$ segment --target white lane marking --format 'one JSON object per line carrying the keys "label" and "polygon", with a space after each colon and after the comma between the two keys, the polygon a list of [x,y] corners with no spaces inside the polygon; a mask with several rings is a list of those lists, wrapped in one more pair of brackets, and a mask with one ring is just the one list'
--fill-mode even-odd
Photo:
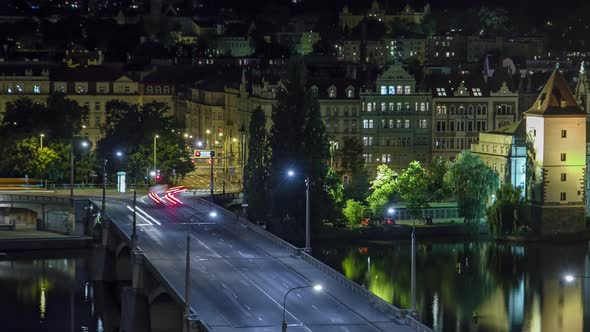
{"label": "white lane marking", "polygon": [[138,207],[137,206],[137,210],[141,212],[142,213],[153,222],[158,225],[161,225],[161,223],[159,222],[154,218],[142,209]]}
{"label": "white lane marking", "polygon": [[[153,223],[148,220],[139,213],[137,213],[137,217],[138,216],[145,221],[150,225],[153,225]],[[126,206],[128,210],[130,210],[133,214],[133,208],[127,205],[128,206]]]}

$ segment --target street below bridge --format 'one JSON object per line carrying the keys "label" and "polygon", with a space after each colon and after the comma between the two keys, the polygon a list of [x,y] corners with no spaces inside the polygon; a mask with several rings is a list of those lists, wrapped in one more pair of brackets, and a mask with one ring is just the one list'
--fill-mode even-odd
{"label": "street below bridge", "polygon": [[[185,294],[185,262],[187,229],[190,228],[191,246],[190,302],[192,311],[213,331],[280,331],[283,318],[283,297],[290,288],[318,284],[324,287],[319,293],[310,288],[295,290],[287,297],[286,316],[290,331],[414,331],[403,320],[395,317],[392,312],[386,312],[374,305],[368,298],[358,295],[332,277],[316,268],[299,257],[259,236],[231,214],[217,212],[217,217],[209,218],[207,214],[215,207],[191,194],[182,197],[185,205],[174,207],[156,206],[146,197],[138,198],[137,204],[138,246],[145,256],[179,294]],[[129,238],[132,231],[132,200],[125,198],[107,200],[106,214]]]}

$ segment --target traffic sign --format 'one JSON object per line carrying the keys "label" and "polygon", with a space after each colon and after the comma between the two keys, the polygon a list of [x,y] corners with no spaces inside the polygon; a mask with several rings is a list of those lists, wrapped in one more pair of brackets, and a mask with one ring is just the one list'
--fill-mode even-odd
{"label": "traffic sign", "polygon": [[212,157],[213,156],[214,158],[214,151],[204,150],[194,150],[193,158],[206,159],[208,159]]}

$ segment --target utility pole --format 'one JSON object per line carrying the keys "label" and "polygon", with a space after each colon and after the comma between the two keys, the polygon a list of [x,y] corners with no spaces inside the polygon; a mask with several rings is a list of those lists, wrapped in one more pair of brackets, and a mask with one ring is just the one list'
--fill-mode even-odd
{"label": "utility pole", "polygon": [[137,234],[136,227],[137,229],[136,216],[137,218],[136,211],[136,189],[134,189],[133,202],[133,225],[131,238],[132,244],[132,250],[135,251],[137,250],[138,239]]}
{"label": "utility pole", "polygon": [[214,161],[215,151],[211,150],[210,153],[210,191],[211,199],[213,199],[214,191]]}
{"label": "utility pole", "polygon": [[306,187],[306,240],[305,251],[309,253],[310,251],[311,253],[310,234],[310,204],[309,200],[310,194],[310,182],[309,177],[306,177],[305,181]]}
{"label": "utility pole", "polygon": [[104,157],[103,166],[103,176],[102,195],[102,207],[101,205],[102,214],[106,213],[105,212],[106,200],[106,192],[107,178],[106,167],[107,163],[107,159],[105,158]]}

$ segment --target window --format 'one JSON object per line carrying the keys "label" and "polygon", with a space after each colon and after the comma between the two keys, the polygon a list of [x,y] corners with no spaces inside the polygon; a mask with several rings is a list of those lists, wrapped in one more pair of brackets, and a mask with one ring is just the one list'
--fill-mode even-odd
{"label": "window", "polygon": [[369,137],[365,136],[364,138],[363,136],[363,145],[366,146],[370,146],[374,144],[372,144],[373,142],[373,137]]}
{"label": "window", "polygon": [[427,120],[425,119],[420,119],[422,120],[418,120],[418,128],[422,129],[426,129],[427,127]]}
{"label": "window", "polygon": [[476,96],[482,96],[482,93],[480,88],[472,88],[473,95]]}
{"label": "window", "polygon": [[18,93],[22,93],[23,92],[23,88],[22,85],[18,84],[16,85],[16,89]]}
{"label": "window", "polygon": [[129,86],[125,86],[124,88],[124,92],[125,94],[129,94],[130,92],[130,88]]}
{"label": "window", "polygon": [[400,86],[398,86],[397,85],[396,94],[403,94],[403,88],[400,84]]}
{"label": "window", "polygon": [[107,87],[103,85],[99,86],[99,93],[102,94],[106,94],[107,92]]}
{"label": "window", "polygon": [[420,103],[420,111],[426,111],[426,107],[425,103]]}
{"label": "window", "polygon": [[147,94],[151,95],[152,93],[153,95],[153,88],[152,86],[148,86],[147,89]]}
{"label": "window", "polygon": [[381,102],[381,111],[385,111],[387,110],[386,105],[386,103],[385,102]]}
{"label": "window", "polygon": [[401,111],[402,107],[402,103],[400,102],[398,102],[397,105],[396,109],[399,111]]}
{"label": "window", "polygon": [[410,127],[410,121],[411,120],[408,119],[404,120],[404,127],[405,129],[409,129]]}
{"label": "window", "polygon": [[76,87],[76,93],[82,94],[87,92],[86,86],[81,84],[78,84]]}
{"label": "window", "polygon": [[365,163],[369,163],[372,162],[372,154],[363,154],[363,155],[365,162]]}
{"label": "window", "polygon": [[13,89],[11,85],[10,84],[7,88],[7,92],[8,94],[12,94],[13,93]]}
{"label": "window", "polygon": [[[156,86],[155,89],[155,93],[156,95],[160,95],[161,93],[161,88],[160,86]],[[126,93],[128,93],[127,90]]]}
{"label": "window", "polygon": [[334,88],[330,88],[329,91],[329,98],[335,98],[336,96],[336,89]]}
{"label": "window", "polygon": [[388,109],[389,111],[393,111],[394,109],[394,104],[395,103],[391,102],[390,101]]}
{"label": "window", "polygon": [[95,127],[100,127],[101,123],[100,118],[100,116],[95,116],[95,124],[94,122]]}
{"label": "window", "polygon": [[565,162],[566,160],[566,153],[561,153],[560,160]]}
{"label": "window", "polygon": [[34,84],[33,93],[38,94],[42,93],[41,92],[41,89],[39,85],[35,85]]}
{"label": "window", "polygon": [[95,102],[95,111],[100,111],[101,107],[101,103],[99,102]]}
{"label": "window", "polygon": [[565,192],[561,192],[560,195],[560,200],[562,201],[566,201],[566,194]]}
{"label": "window", "polygon": [[164,86],[163,89],[163,94],[168,95],[170,94],[170,90],[169,86]]}
{"label": "window", "polygon": [[437,95],[440,96],[447,96],[446,91],[444,88],[438,88],[436,89],[437,91]]}
{"label": "window", "polygon": [[372,112],[373,110],[372,103],[368,102],[370,103],[367,103],[367,112]]}
{"label": "window", "polygon": [[389,94],[391,95],[395,95],[395,87],[393,86],[389,86]]}
{"label": "window", "polygon": [[411,94],[411,86],[405,86],[405,94]]}
{"label": "window", "polygon": [[410,105],[408,101],[407,103],[406,101],[405,106],[406,111],[409,111],[410,107]]}
{"label": "window", "polygon": [[567,174],[565,173],[561,173],[561,181],[563,182],[567,181]]}
{"label": "window", "polygon": [[566,138],[567,136],[567,130],[561,130],[561,138]]}
{"label": "window", "polygon": [[380,160],[384,163],[390,163],[391,161],[391,154],[382,154],[382,159]]}
{"label": "window", "polygon": [[387,86],[381,86],[381,95],[387,95]]}
{"label": "window", "polygon": [[371,119],[367,119],[363,120],[363,128],[366,129],[372,129],[373,127],[373,120]]}

